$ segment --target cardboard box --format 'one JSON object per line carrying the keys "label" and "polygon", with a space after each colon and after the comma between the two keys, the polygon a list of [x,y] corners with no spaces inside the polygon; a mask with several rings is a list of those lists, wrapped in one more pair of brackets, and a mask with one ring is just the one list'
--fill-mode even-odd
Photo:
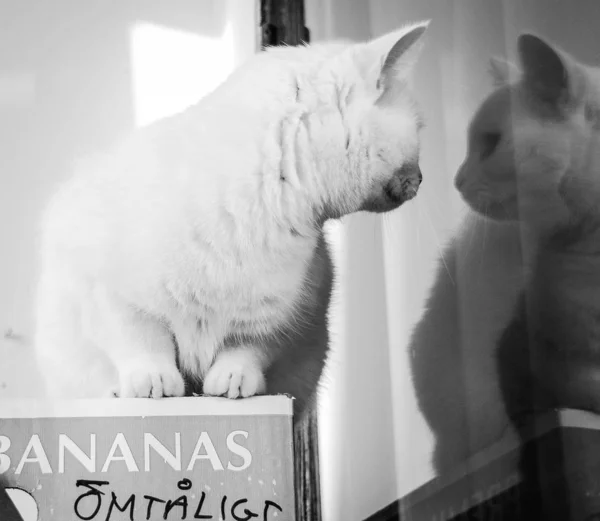
{"label": "cardboard box", "polygon": [[113,520],[169,520],[192,519],[278,521],[294,520],[292,399],[286,396],[268,396],[237,400],[203,397],[162,399],[118,399],[51,402],[12,400],[0,400],[0,483],[24,521]]}
{"label": "cardboard box", "polygon": [[600,520],[600,416],[579,410],[559,410],[535,418],[521,444],[500,442],[479,454],[448,475],[438,477],[371,516],[365,521],[534,521],[585,521]]}

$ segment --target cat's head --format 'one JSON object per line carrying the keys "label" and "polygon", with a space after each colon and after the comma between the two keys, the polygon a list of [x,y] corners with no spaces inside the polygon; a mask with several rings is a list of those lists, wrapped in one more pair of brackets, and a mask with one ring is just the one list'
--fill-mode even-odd
{"label": "cat's head", "polygon": [[319,63],[319,69],[308,78],[298,75],[298,100],[309,109],[304,117],[311,149],[311,161],[316,167],[315,171],[321,216],[336,217],[358,211],[385,212],[396,208],[416,195],[422,179],[419,163],[419,133],[422,125],[420,111],[410,91],[409,80],[422,46],[422,37],[429,23],[423,22],[392,32],[368,42],[336,44],[317,44],[306,49]]}
{"label": "cat's head", "polygon": [[570,55],[532,34],[522,34],[518,39],[519,66],[497,59],[491,60],[492,72],[497,88],[482,104],[474,116],[469,127],[467,156],[455,178],[455,184],[465,201],[476,211],[497,220],[521,221],[541,230],[550,230],[563,225],[595,201],[600,202],[600,181],[592,176],[600,167],[599,135],[600,115],[600,78],[594,78],[596,71],[577,62]]}
{"label": "cat's head", "polygon": [[420,149],[420,131],[423,125],[422,115],[410,89],[411,74],[422,47],[421,39],[429,23],[421,23],[410,28],[389,34],[355,49],[355,58],[361,67],[363,82],[354,102],[349,104],[348,117],[348,149],[352,179],[357,181],[359,209],[378,213],[392,210],[416,196],[422,177],[419,163]]}

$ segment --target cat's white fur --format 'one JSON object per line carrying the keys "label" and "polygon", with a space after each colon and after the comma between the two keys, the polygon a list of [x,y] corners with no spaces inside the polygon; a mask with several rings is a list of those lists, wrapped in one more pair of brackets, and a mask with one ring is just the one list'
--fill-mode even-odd
{"label": "cat's white fur", "polygon": [[[325,220],[361,210],[389,211],[415,195],[420,179],[399,169],[418,162],[418,112],[406,84],[420,47],[419,39],[427,23],[405,27],[368,43],[336,43],[269,49],[236,70],[224,84],[187,111],[134,132],[106,154],[81,162],[74,177],[55,194],[42,220],[42,268],[38,294],[36,348],[50,393],[60,396],[103,396],[115,391],[121,396],[179,396],[185,392],[181,371],[204,379],[204,393],[213,395],[248,396],[265,391],[264,370],[278,353],[268,352],[258,339],[293,321],[295,308],[307,297],[307,272]],[[224,347],[225,339],[240,335],[239,345]],[[386,187],[395,195],[392,202],[384,191]]]}
{"label": "cat's white fur", "polygon": [[440,266],[424,317],[417,327],[412,341],[414,378],[420,405],[436,437],[435,466],[439,472],[448,471],[469,457],[505,437],[517,441],[517,435],[508,417],[500,386],[496,351],[500,336],[514,315],[518,297],[528,284],[540,243],[552,232],[567,223],[571,216],[564,194],[564,181],[574,176],[587,189],[579,190],[578,205],[587,197],[594,201],[598,200],[597,182],[586,182],[585,177],[600,171],[600,156],[597,151],[600,86],[598,70],[579,64],[568,55],[533,35],[522,35],[519,39],[519,67],[495,58],[490,65],[496,89],[487,97],[474,116],[469,131],[469,145],[466,158],[455,178],[457,188],[472,209],[445,253],[446,264]]}

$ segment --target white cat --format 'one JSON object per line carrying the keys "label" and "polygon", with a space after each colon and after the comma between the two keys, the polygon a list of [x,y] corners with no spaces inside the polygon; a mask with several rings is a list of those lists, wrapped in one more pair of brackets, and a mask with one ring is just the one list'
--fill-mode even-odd
{"label": "white cat", "polygon": [[324,221],[358,211],[388,212],[415,196],[422,177],[418,166],[420,116],[407,84],[427,23],[418,23],[366,43],[337,43],[270,49],[252,58],[211,94],[184,112],[136,132],[108,153],[79,166],[79,172],[56,194],[43,218],[42,270],[38,297],[36,349],[51,394],[70,397],[117,395],[124,397],[181,396],[201,380],[204,394],[244,397],[264,392],[290,392],[305,403],[316,387],[327,353],[326,313],[331,291],[332,270],[322,231]]}
{"label": "white cat", "polygon": [[[573,212],[567,196],[574,197],[575,190],[567,184],[582,185],[572,207],[590,206],[600,200],[597,181],[591,181],[599,170],[600,158],[597,154],[600,75],[596,69],[582,65],[560,49],[531,34],[523,34],[518,39],[519,67],[497,59],[492,60],[492,70],[497,88],[484,101],[470,123],[467,156],[455,179],[458,190],[473,210],[445,254],[447,268],[440,266],[424,317],[417,326],[412,343],[414,379],[420,406],[436,437],[435,466],[439,472],[445,472],[504,437],[517,441],[517,436],[506,410],[505,390],[521,369],[523,354],[516,355],[518,348],[513,346],[512,361],[503,362],[508,374],[500,375],[497,360],[499,341],[516,312],[518,300],[539,265],[538,254],[542,243],[573,220]],[[551,278],[545,284],[555,284]]]}

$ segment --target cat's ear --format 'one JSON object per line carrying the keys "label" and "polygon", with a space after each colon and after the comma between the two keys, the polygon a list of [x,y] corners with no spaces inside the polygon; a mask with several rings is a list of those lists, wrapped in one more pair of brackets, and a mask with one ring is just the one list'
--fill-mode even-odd
{"label": "cat's ear", "polygon": [[517,66],[510,62],[498,57],[491,57],[489,64],[489,71],[495,87],[501,87],[507,85],[520,76],[520,72]]}
{"label": "cat's ear", "polygon": [[366,66],[369,82],[373,82],[372,86],[382,91],[382,95],[397,91],[406,81],[411,74],[413,67],[417,61],[422,49],[422,37],[429,24],[429,20],[412,25],[409,29],[403,29],[386,34],[367,43],[361,50],[360,59]]}
{"label": "cat's ear", "polygon": [[419,57],[423,46],[422,37],[429,24],[429,20],[413,27],[399,38],[388,51],[382,65],[378,82],[381,88],[385,90],[393,87],[396,82],[405,80],[411,73],[413,68]]}
{"label": "cat's ear", "polygon": [[581,91],[583,79],[575,61],[565,53],[557,49],[539,37],[533,34],[525,33],[519,36],[517,45],[523,71],[523,83],[533,96],[543,102],[557,106],[567,105],[577,101]]}

